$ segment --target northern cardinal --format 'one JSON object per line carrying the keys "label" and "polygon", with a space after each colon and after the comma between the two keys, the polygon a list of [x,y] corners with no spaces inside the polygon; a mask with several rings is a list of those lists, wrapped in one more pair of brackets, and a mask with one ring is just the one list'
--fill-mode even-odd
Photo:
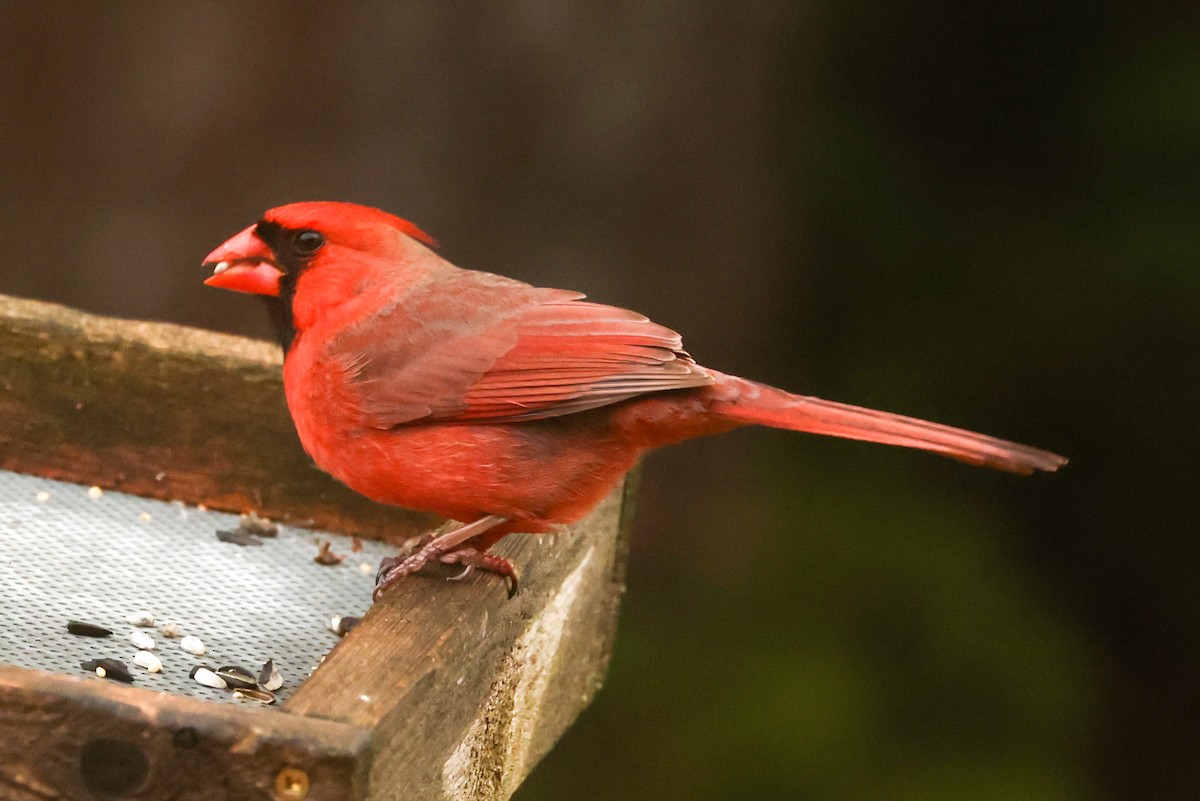
{"label": "northern cardinal", "polygon": [[376,209],[339,202],[304,202],[277,207],[213,251],[205,261],[210,286],[265,296],[283,348],[285,396],[301,442],[319,467],[375,501],[431,512],[454,521],[410,554],[386,560],[377,577],[375,596],[432,560],[501,574],[514,593],[518,578],[510,563],[487,550],[508,533],[540,533],[579,519],[598,504],[649,449],[752,424],[916,448],[1020,474],[1059,469],[1067,460],[1047,451],[909,417],[798,395],[700,366],[683,350],[680,335],[632,311],[586,301],[579,292],[539,287],[489,273],[458,268],[435,254],[431,237],[406,220]]}

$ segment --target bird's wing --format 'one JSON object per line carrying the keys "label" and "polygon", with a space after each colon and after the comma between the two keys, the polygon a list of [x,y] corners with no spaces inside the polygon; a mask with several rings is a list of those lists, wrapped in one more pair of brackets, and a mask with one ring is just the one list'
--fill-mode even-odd
{"label": "bird's wing", "polygon": [[680,335],[632,311],[584,301],[579,293],[539,288],[485,274],[463,271],[451,287],[443,283],[408,296],[384,310],[365,325],[341,334],[334,345],[345,359],[370,424],[380,428],[427,422],[513,422],[559,416],[615,403],[645,393],[710,385],[715,380],[683,351]]}

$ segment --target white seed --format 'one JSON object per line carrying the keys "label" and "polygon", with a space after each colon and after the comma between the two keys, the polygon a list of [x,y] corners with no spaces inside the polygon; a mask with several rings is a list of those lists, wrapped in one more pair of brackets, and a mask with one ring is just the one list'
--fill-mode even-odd
{"label": "white seed", "polygon": [[216,689],[226,689],[227,685],[226,681],[210,669],[206,668],[201,668],[193,672],[193,679],[204,686]]}
{"label": "white seed", "polygon": [[133,629],[130,633],[129,637],[130,643],[140,650],[153,650],[157,647],[154,639],[146,632],[140,629]]}
{"label": "white seed", "polygon": [[228,269],[229,269],[230,265],[228,261],[220,261],[214,266],[213,273],[214,275],[222,273]]}
{"label": "white seed", "polygon": [[87,491],[88,496],[92,499],[98,499],[102,497],[103,493],[102,489],[98,486],[91,486]]}
{"label": "white seed", "polygon": [[35,496],[37,501],[42,503],[47,502],[50,498],[50,493],[46,491],[40,491]]}
{"label": "white seed", "polygon": [[162,627],[161,632],[165,638],[172,639],[178,636],[179,634],[178,624],[174,622],[165,622]]}
{"label": "white seed", "polygon": [[186,652],[196,656],[204,655],[206,649],[202,641],[197,637],[189,635],[182,638],[180,642],[180,647]]}
{"label": "white seed", "polygon": [[138,515],[139,520],[146,522],[150,522],[154,519],[151,514],[144,512]]}
{"label": "white seed", "polygon": [[365,562],[359,564],[359,571],[366,575],[372,575],[376,570],[376,568],[370,564]]}
{"label": "white seed", "polygon": [[106,669],[102,666],[97,666],[95,669],[95,674],[101,678],[105,678],[107,675]]}
{"label": "white seed", "polygon": [[126,620],[128,624],[139,627],[146,628],[154,627],[155,623],[155,616],[150,611],[138,611],[127,616]]}
{"label": "white seed", "polygon": [[158,656],[151,652],[146,650],[140,650],[134,655],[133,660],[134,664],[145,669],[149,672],[154,673],[162,673],[162,663]]}

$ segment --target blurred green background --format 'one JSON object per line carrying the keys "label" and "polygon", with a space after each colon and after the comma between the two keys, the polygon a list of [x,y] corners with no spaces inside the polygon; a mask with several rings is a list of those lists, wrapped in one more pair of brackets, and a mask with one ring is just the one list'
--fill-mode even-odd
{"label": "blurred green background", "polygon": [[620,631],[607,688],[518,793],[517,799],[1195,799],[1200,791],[1200,556],[1193,525],[1200,314],[1200,9],[1193,3],[879,1],[586,3],[525,0],[496,4],[278,1],[185,4],[1,2],[0,51],[0,291],[126,316],[154,318],[266,336],[259,307],[200,287],[199,258],[270,205],[308,198],[373,203],[413,219],[439,237],[450,260],[635,308],[680,331],[699,362],[811,394],[923,416],[1051,448],[1073,457],[1064,473],[1025,480],[887,448],[754,430],[684,445],[648,459]]}

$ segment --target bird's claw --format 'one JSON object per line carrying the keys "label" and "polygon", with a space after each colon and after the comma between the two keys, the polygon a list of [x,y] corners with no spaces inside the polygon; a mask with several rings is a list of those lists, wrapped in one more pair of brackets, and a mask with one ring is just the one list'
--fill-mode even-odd
{"label": "bird's claw", "polygon": [[382,593],[406,576],[417,572],[434,559],[445,564],[460,564],[465,568],[458,574],[447,580],[459,581],[468,578],[477,569],[498,575],[504,579],[508,597],[512,598],[519,590],[519,576],[511,562],[499,556],[472,548],[463,548],[438,554],[437,549],[427,545],[407,555],[383,558],[376,576],[376,586],[373,592],[373,599],[378,600]]}
{"label": "bird's claw", "polygon": [[462,571],[455,575],[447,578],[447,581],[461,581],[467,578],[475,572],[475,566],[469,564],[464,567]]}
{"label": "bird's claw", "polygon": [[464,571],[451,580],[460,580],[470,575],[476,568],[500,576],[505,582],[508,597],[512,598],[517,592],[519,588],[519,576],[515,568],[510,561],[497,555],[472,548],[464,548],[439,555],[439,561],[448,564],[460,564],[465,566]]}

